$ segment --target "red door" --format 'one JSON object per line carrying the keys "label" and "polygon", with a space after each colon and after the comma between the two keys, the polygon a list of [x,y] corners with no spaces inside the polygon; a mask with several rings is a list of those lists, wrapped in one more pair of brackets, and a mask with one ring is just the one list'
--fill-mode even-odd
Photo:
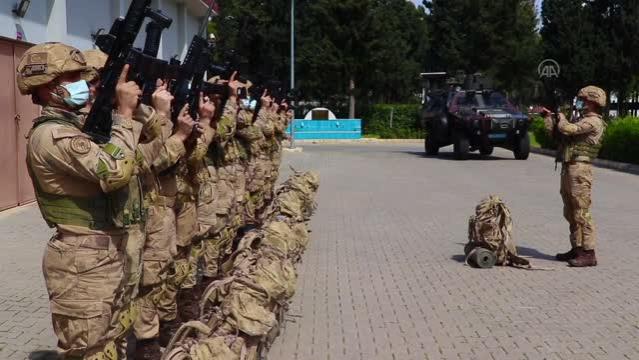
{"label": "red door", "polygon": [[14,45],[8,42],[0,41],[0,110],[0,146],[0,210],[15,206],[19,203],[18,190],[18,180],[17,147],[16,135],[17,131],[15,104],[15,86]]}
{"label": "red door", "polygon": [[[39,116],[40,112],[40,107],[33,104],[30,96],[22,96],[16,85],[15,90],[15,105],[17,117],[16,125],[17,163],[17,189],[18,201],[20,205],[33,201],[35,198],[33,186],[26,166],[26,147],[27,141],[26,137],[31,127],[33,119]],[[17,66],[20,59],[29,46],[25,45],[15,45],[14,52],[14,70]]]}

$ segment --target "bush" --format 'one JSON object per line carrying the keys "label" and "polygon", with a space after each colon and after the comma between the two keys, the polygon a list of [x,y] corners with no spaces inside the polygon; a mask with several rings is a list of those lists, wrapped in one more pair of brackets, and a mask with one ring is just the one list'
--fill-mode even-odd
{"label": "bush", "polygon": [[624,162],[628,163],[639,164],[639,118],[628,117],[624,118],[620,118],[609,123],[604,136],[600,158],[605,159]]}
{"label": "bush", "polygon": [[[639,164],[639,118],[627,117],[613,120],[609,123],[605,131],[602,141],[602,147],[599,158],[628,163]],[[540,146],[546,149],[556,149],[556,144],[546,131],[544,127],[544,123],[542,117],[535,117],[532,122],[530,129]]]}
{"label": "bush", "polygon": [[[393,138],[400,139],[414,139],[423,138],[424,134],[419,124],[420,104],[378,104],[373,106],[364,119],[364,130],[365,134],[374,134],[384,139],[389,139]],[[391,128],[390,119],[391,111],[393,111],[393,121]]]}
{"label": "bush", "polygon": [[544,124],[544,120],[539,116],[534,116],[530,127],[530,131],[534,134],[534,137],[541,147],[545,149],[556,149],[557,146],[552,138],[548,133],[545,128]]}

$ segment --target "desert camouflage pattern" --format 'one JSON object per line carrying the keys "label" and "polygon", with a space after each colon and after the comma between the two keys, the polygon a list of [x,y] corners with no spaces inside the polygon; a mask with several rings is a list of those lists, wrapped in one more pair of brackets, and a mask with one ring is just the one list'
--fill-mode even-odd
{"label": "desert camouflage pattern", "polygon": [[16,79],[18,87],[22,95],[27,95],[32,93],[34,88],[47,84],[51,82],[64,73],[82,72],[83,78],[88,81],[92,80],[86,71],[88,70],[87,63],[82,53],[77,49],[61,43],[52,43],[54,42],[35,45],[26,51],[20,61],[16,69],[17,73]]}
{"label": "desert camouflage pattern", "polygon": [[512,222],[510,209],[506,205],[498,196],[491,195],[479,203],[475,209],[475,214],[469,218],[468,233],[468,242],[463,250],[467,256],[477,247],[481,247],[491,251],[496,255],[496,265],[529,265],[528,261],[518,256],[516,246],[512,236]]}

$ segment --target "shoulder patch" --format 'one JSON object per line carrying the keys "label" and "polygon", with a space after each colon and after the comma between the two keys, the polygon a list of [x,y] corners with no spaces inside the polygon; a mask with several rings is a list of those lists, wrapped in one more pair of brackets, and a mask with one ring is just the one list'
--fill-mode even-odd
{"label": "shoulder patch", "polygon": [[81,155],[85,155],[89,153],[91,149],[91,142],[86,137],[80,136],[76,136],[71,139],[70,146],[72,151],[77,154]]}

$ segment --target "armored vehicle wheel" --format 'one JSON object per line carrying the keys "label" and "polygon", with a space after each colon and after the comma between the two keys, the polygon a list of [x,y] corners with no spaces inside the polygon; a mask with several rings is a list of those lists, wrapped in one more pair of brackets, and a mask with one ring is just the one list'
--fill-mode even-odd
{"label": "armored vehicle wheel", "polygon": [[456,132],[454,139],[454,155],[457,160],[467,160],[468,156],[470,145],[468,137],[462,132]]}
{"label": "armored vehicle wheel", "polygon": [[425,151],[426,155],[436,156],[439,152],[439,147],[436,141],[433,136],[429,135],[426,135],[425,142]]}
{"label": "armored vehicle wheel", "polygon": [[492,155],[494,150],[494,146],[490,145],[480,146],[480,154],[486,156]]}
{"label": "armored vehicle wheel", "polygon": [[530,141],[529,134],[527,133],[523,136],[519,136],[515,138],[515,143],[513,149],[514,156],[518,160],[524,160],[528,159],[530,151]]}

